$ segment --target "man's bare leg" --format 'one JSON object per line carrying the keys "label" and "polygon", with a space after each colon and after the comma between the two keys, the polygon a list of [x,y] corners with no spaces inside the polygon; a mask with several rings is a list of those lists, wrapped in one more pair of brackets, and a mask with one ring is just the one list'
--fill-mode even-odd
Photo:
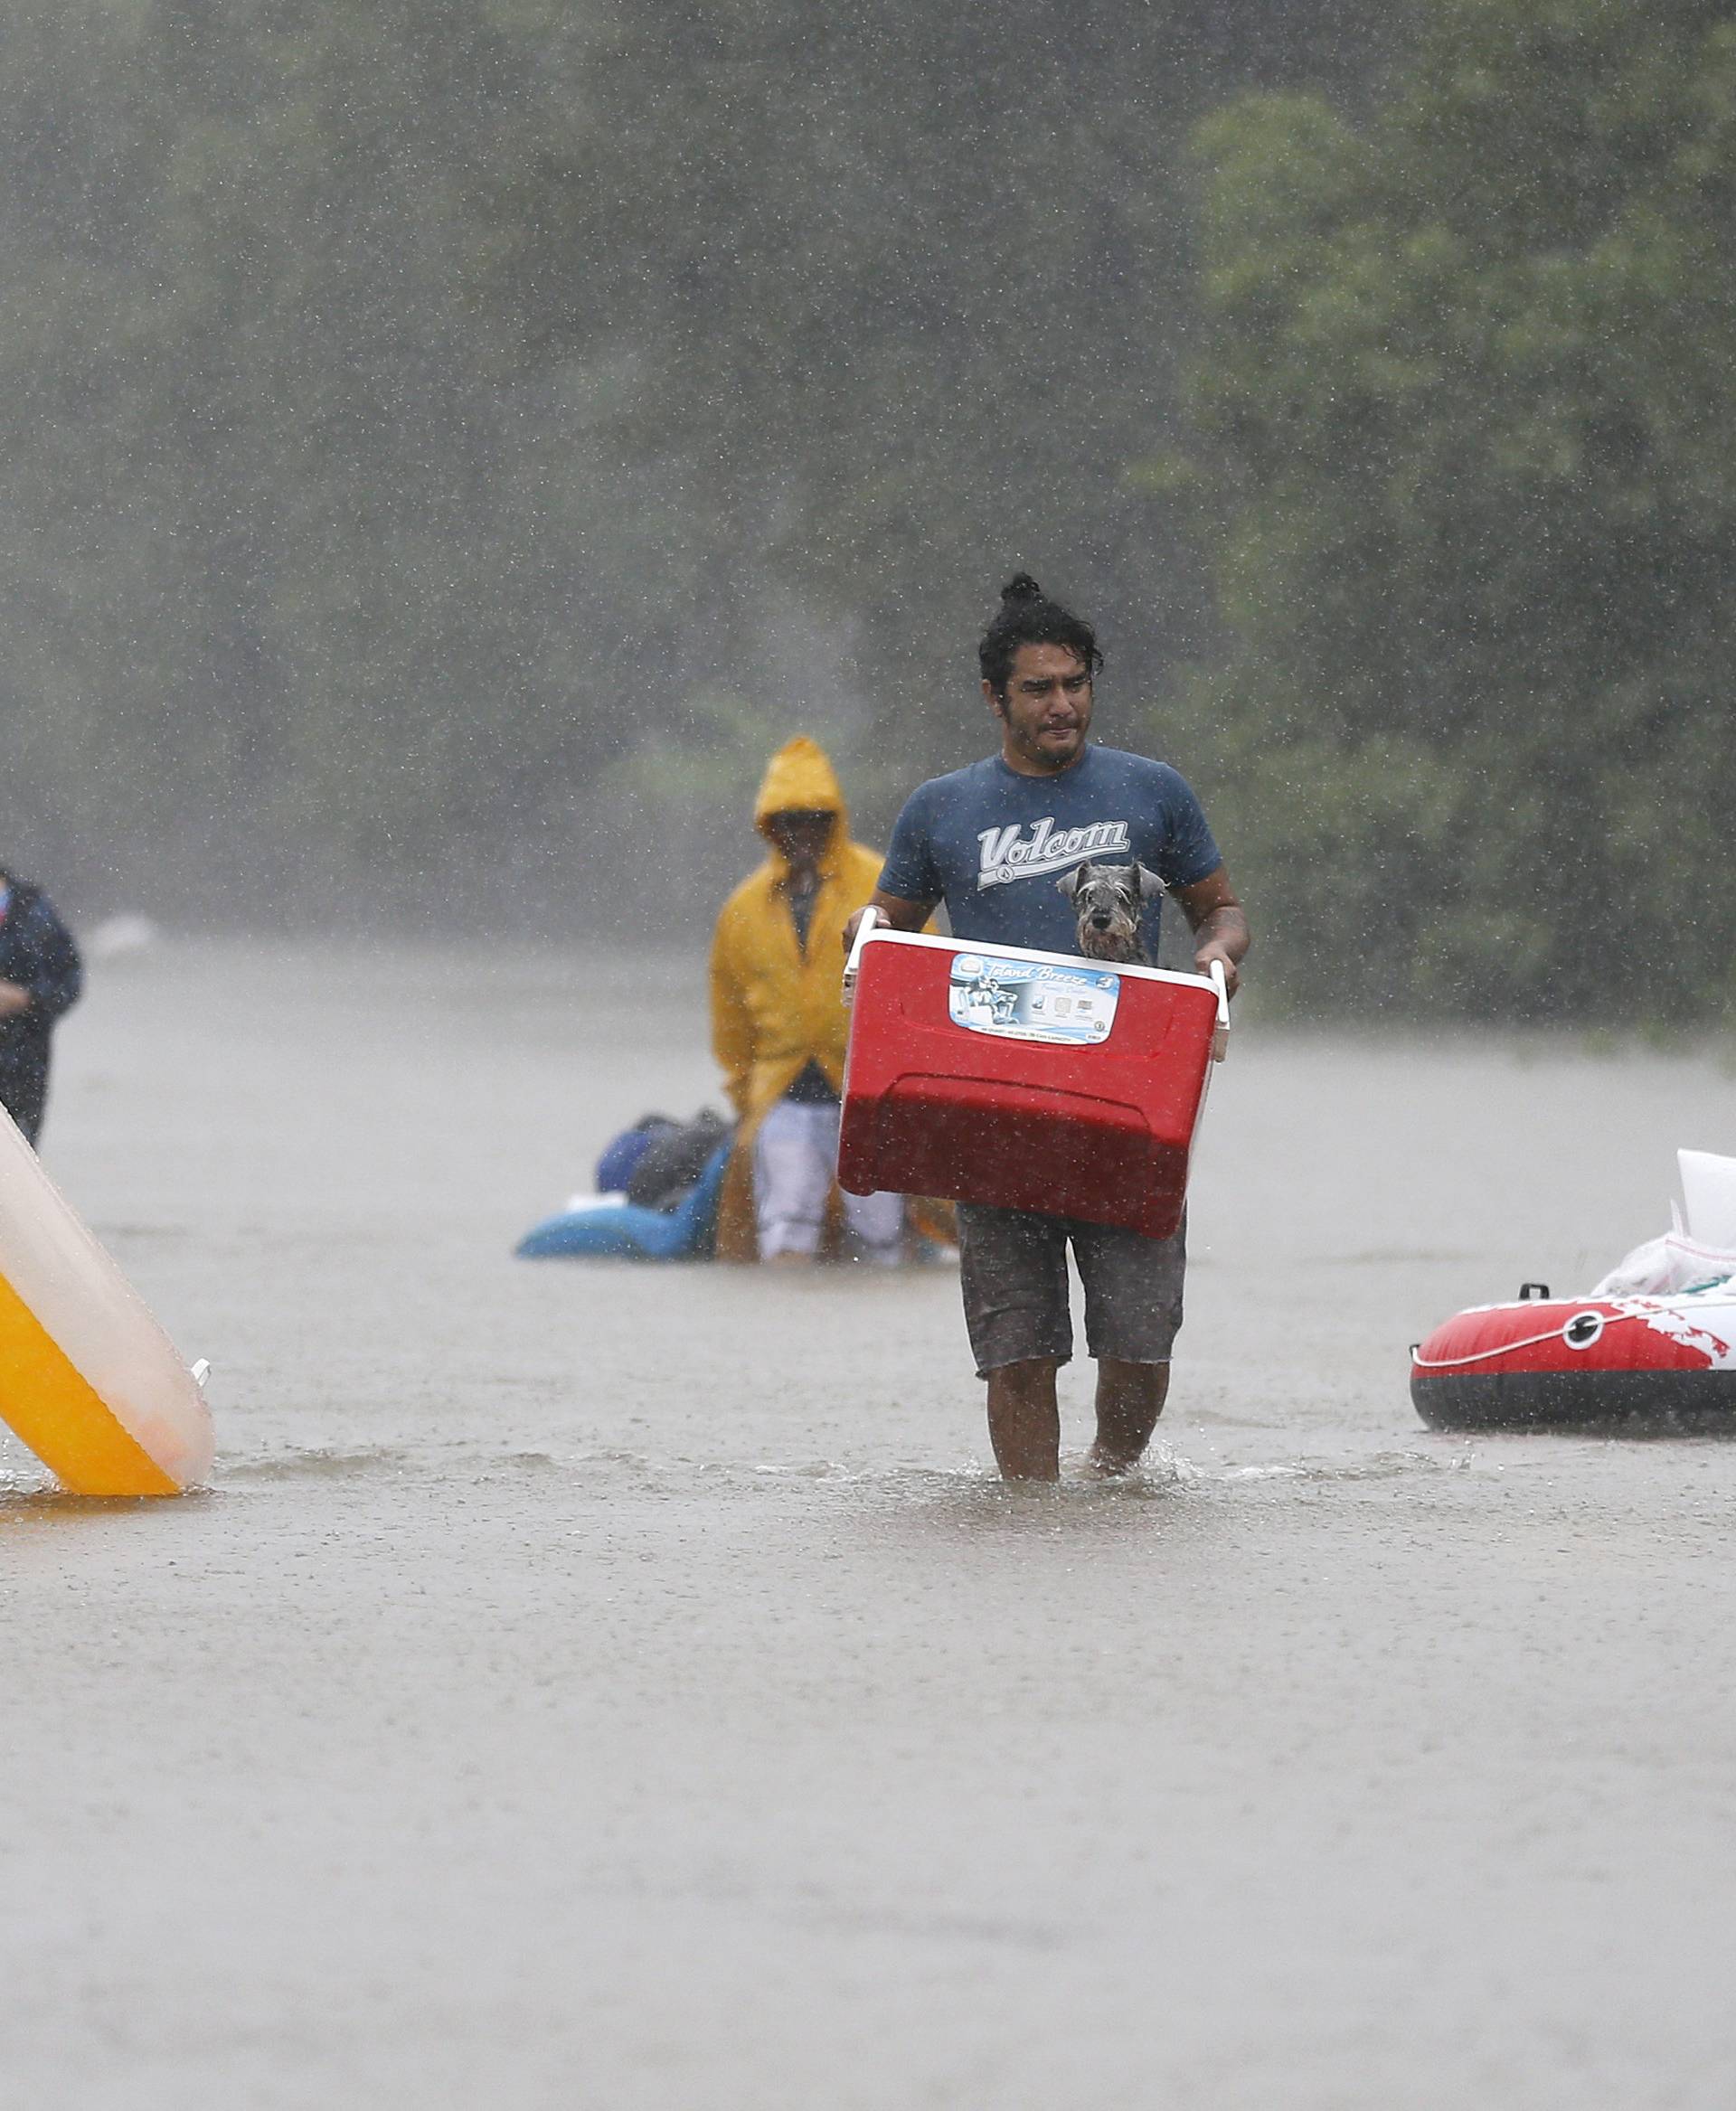
{"label": "man's bare leg", "polygon": [[993,1451],[1004,1478],[1011,1480],[1055,1480],[1059,1479],[1060,1421],[1056,1392],[1057,1362],[1052,1360],[1027,1360],[999,1367],[987,1374],[987,1415]]}
{"label": "man's bare leg", "polygon": [[1096,1399],[1098,1435],[1090,1455],[1091,1462],[1102,1473],[1117,1475],[1130,1471],[1143,1456],[1165,1401],[1170,1372],[1169,1363],[1144,1364],[1101,1358],[1099,1363]]}

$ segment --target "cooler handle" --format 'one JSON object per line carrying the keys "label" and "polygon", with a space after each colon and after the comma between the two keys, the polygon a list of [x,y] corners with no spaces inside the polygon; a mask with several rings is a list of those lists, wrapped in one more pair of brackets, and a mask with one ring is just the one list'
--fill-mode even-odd
{"label": "cooler handle", "polygon": [[1215,957],[1210,964],[1209,975],[1216,989],[1218,1006],[1218,1022],[1213,1032],[1211,1057],[1213,1062],[1222,1062],[1227,1054],[1230,1017],[1229,999],[1223,963]]}
{"label": "cooler handle", "polygon": [[854,1002],[861,956],[865,945],[875,930],[888,922],[882,911],[870,905],[865,910],[852,944],[844,972],[842,994],[844,1004],[848,1005]]}

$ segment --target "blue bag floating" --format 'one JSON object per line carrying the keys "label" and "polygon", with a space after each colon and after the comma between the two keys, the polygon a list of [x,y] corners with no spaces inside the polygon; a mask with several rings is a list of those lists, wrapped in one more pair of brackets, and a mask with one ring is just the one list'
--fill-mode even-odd
{"label": "blue bag floating", "polygon": [[726,1142],[709,1159],[699,1182],[676,1209],[666,1213],[621,1201],[598,1199],[549,1217],[528,1230],[514,1250],[518,1258],[618,1258],[646,1260],[689,1259],[709,1252],[714,1232],[717,1206],[731,1146]]}
{"label": "blue bag floating", "polygon": [[677,1126],[669,1117],[653,1115],[643,1117],[637,1125],[615,1136],[605,1149],[597,1164],[595,1176],[599,1193],[626,1193],[638,1164],[657,1136]]}

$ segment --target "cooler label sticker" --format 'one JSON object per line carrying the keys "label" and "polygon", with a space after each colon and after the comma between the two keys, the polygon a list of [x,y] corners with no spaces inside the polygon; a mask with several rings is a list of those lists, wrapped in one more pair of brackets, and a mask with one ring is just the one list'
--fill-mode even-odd
{"label": "cooler label sticker", "polygon": [[950,968],[948,1013],[954,1024],[990,1036],[1076,1046],[1099,1044],[1108,1039],[1118,1007],[1121,976],[1099,968],[978,956],[969,952],[954,955]]}

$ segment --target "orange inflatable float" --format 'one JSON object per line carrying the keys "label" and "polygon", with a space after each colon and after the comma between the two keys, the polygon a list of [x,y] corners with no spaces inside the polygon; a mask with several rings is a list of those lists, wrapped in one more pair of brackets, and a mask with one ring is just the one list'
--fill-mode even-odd
{"label": "orange inflatable float", "polygon": [[207,1476],[213,1458],[213,1433],[200,1381],[111,1259],[55,1188],[11,1119],[0,1109],[0,1416],[70,1492],[96,1497],[177,1494]]}

